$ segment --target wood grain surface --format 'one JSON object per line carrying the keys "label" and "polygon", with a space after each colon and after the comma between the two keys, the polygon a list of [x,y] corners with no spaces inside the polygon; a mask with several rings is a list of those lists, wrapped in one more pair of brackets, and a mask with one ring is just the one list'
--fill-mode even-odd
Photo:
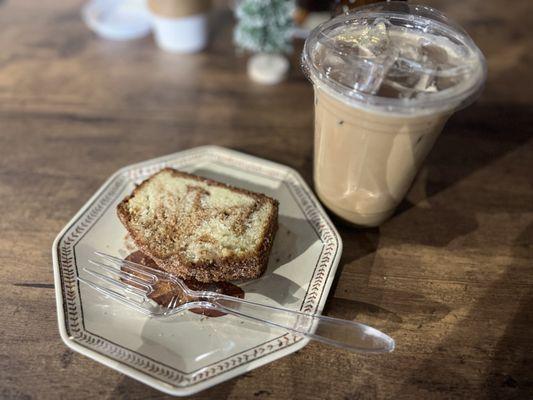
{"label": "wood grain surface", "polygon": [[[314,343],[296,353],[192,397],[203,399],[533,399],[533,139],[532,1],[467,0],[463,1],[431,0],[426,3],[439,7],[463,25],[486,54],[489,65],[489,79],[481,100],[451,118],[397,214],[379,229],[357,230],[339,225],[345,251],[325,311],[330,316],[359,319],[386,331],[398,341],[394,354],[377,356],[352,354]],[[214,32],[210,47],[203,54],[180,56],[159,52],[151,38],[124,43],[99,40],[80,20],[81,1],[35,0],[3,0],[0,9],[0,399],[163,399],[167,396],[67,349],[60,339],[57,327],[50,246],[57,233],[112,172],[125,165],[203,144],[218,144],[292,166],[311,183],[313,119],[311,86],[299,70],[297,53],[289,81],[269,88],[251,83],[244,74],[245,60],[236,54],[231,43],[231,13],[218,10],[213,17]]]}

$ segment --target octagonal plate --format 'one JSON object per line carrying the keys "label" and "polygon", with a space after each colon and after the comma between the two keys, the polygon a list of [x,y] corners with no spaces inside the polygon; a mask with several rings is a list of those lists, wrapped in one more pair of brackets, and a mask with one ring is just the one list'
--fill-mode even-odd
{"label": "octagonal plate", "polygon": [[220,147],[206,146],[185,151],[123,168],[113,175],[84,206],[56,238],[52,246],[59,327],[64,342],[71,348],[97,361],[164,392],[175,395],[189,395],[289,354],[303,347],[308,341],[277,328],[272,328],[229,315],[211,318],[186,311],[168,319],[150,318],[131,310],[84,285],[79,285],[77,279],[96,250],[123,257],[133,250],[128,246],[125,229],[116,215],[115,207],[139,183],[161,169],[168,166],[251,190],[264,193],[279,200],[279,226],[266,273],[260,279],[238,284],[245,292],[245,299],[320,314],[327,297],[342,250],[341,238],[311,191],[297,172],[285,166]]}

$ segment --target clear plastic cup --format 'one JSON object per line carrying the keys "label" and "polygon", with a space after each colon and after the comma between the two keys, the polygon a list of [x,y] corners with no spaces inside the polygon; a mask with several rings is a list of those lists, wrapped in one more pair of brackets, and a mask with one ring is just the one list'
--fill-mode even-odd
{"label": "clear plastic cup", "polygon": [[401,2],[386,2],[361,8],[335,18],[317,27],[307,38],[302,57],[302,66],[314,85],[315,103],[314,181],[318,196],[331,211],[351,223],[362,226],[377,226],[390,217],[408,190],[421,164],[431,149],[447,120],[456,110],[469,104],[478,96],[486,77],[486,65],[483,55],[465,31],[435,9]]}

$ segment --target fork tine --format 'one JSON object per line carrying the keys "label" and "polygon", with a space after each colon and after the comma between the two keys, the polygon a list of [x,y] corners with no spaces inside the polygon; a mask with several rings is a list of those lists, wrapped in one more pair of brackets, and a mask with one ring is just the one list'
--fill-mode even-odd
{"label": "fork tine", "polygon": [[115,264],[120,266],[125,265],[132,270],[141,274],[151,279],[151,283],[155,283],[158,279],[157,276],[162,273],[162,272],[147,266],[123,259],[104,253],[95,250],[95,254]]}
{"label": "fork tine", "polygon": [[197,293],[196,291],[188,287],[186,283],[180,278],[172,275],[164,271],[152,268],[145,265],[136,263],[131,261],[119,258],[99,251],[95,251],[95,254],[113,263],[118,266],[126,265],[130,269],[134,271],[142,274],[151,278],[154,285],[157,281],[161,279],[165,280],[169,280],[178,285],[182,290],[190,295]]}
{"label": "fork tine", "polygon": [[145,301],[146,297],[149,292],[145,290],[140,289],[130,284],[121,282],[115,279],[108,276],[92,270],[84,267],[83,270],[89,274],[96,278],[112,285],[126,291],[127,292],[142,298],[142,301]]}
{"label": "fork tine", "polygon": [[[133,308],[147,315],[153,314],[151,311],[143,307],[137,302],[119,293],[103,287],[94,283],[94,282],[84,279],[80,277],[77,277],[77,280],[87,285],[97,291],[118,301],[129,307]],[[143,302],[145,300],[143,297]]]}
{"label": "fork tine", "polygon": [[89,259],[88,262],[114,275],[139,285],[146,289],[149,292],[153,290],[152,285],[151,287],[152,282],[148,282],[142,278],[128,272],[122,270],[94,260]]}

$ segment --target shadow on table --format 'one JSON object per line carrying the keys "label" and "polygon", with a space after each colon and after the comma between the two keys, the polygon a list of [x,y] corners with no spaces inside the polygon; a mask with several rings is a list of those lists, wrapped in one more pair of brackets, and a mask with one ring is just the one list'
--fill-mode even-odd
{"label": "shadow on table", "polygon": [[[516,285],[516,302],[509,298],[507,303],[498,303],[494,295],[505,291],[509,295],[510,286],[521,283],[521,278],[528,275],[524,268],[529,269],[529,277],[533,272],[533,266],[515,266],[511,264],[506,267],[506,271],[471,308],[470,313],[457,323],[455,327],[427,358],[410,375],[404,383],[405,389],[400,390],[399,394],[412,392],[413,386],[429,393],[439,393],[451,397],[478,393],[479,398],[498,399],[533,399],[533,341],[531,334],[533,327],[533,291],[525,285]],[[482,315],[497,307],[501,309],[505,307],[514,317],[509,322],[497,344],[484,340],[483,326],[477,325],[468,331],[469,321],[483,321],[485,325],[493,325],[499,322],[490,322],[490,315]],[[516,240],[516,247],[524,250],[524,254],[516,254],[517,258],[524,257],[533,236],[533,225],[530,225]],[[480,382],[472,377],[482,373],[479,368],[485,368],[476,361],[476,353],[481,353],[483,358],[489,353],[492,360]],[[456,365],[451,362],[455,357]]]}
{"label": "shadow on table", "polygon": [[[326,314],[333,317],[360,321],[390,333],[399,329],[401,324],[411,324],[415,328],[423,324],[437,321],[445,317],[450,311],[449,307],[442,303],[430,299],[419,293],[382,287],[378,288],[372,287],[370,280],[374,268],[380,256],[377,250],[380,245],[380,228],[371,228],[354,231],[354,228],[346,226],[339,226],[339,232],[344,239],[344,250],[325,310]],[[347,278],[349,268],[353,269],[356,275],[350,285],[339,285],[340,276]],[[389,309],[383,306],[383,298],[388,299],[395,299],[395,309]],[[376,275],[381,277],[381,272]]]}
{"label": "shadow on table", "polygon": [[[533,326],[533,291],[531,287],[521,295],[519,303],[513,318],[509,323],[498,343],[493,357],[491,366],[486,378],[485,387],[487,397],[491,399],[516,398],[533,398],[533,340],[532,336]],[[531,248],[533,237],[533,223],[514,242],[525,252]],[[507,267],[508,273],[498,283],[509,286],[512,282],[521,283],[514,275],[516,268],[525,268],[511,265]],[[529,274],[521,272],[522,276],[533,276],[533,265],[528,265]],[[517,258],[525,255],[516,254]],[[489,298],[492,290],[488,290]]]}
{"label": "shadow on table", "polygon": [[[531,110],[529,105],[514,103],[475,103],[475,104],[453,115],[445,126],[441,135],[425,161],[424,167],[429,169],[426,190],[428,199],[452,186],[463,179],[490,164],[519,147],[531,138]],[[395,216],[402,214],[415,205],[404,199],[396,211]]]}

